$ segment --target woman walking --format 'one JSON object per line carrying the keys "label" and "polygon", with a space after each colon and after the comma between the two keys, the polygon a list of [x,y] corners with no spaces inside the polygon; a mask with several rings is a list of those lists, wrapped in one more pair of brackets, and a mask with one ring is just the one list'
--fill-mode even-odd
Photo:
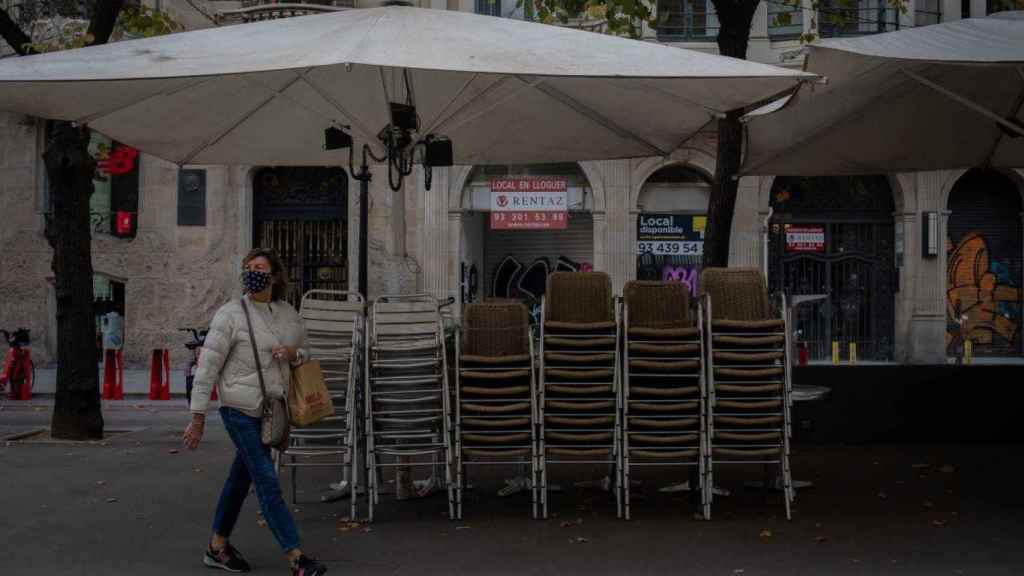
{"label": "woman walking", "polygon": [[[299,315],[283,298],[287,290],[287,277],[281,261],[273,251],[255,248],[243,260],[242,284],[246,295],[221,306],[212,320],[195,377],[190,409],[193,417],[184,434],[185,446],[195,450],[202,438],[211,389],[215,385],[221,402],[219,411],[225,427],[236,448],[236,454],[220,496],[213,522],[211,539],[204,557],[204,565],[233,572],[248,572],[251,568],[229,539],[252,483],[255,487],[263,517],[288,560],[293,576],[321,576],[327,568],[302,552],[295,522],[283,498],[268,446],[262,444],[260,431],[263,396],[260,370],[267,396],[285,398],[291,367],[306,360],[306,333]],[[260,363],[257,367],[250,339],[250,322]]]}

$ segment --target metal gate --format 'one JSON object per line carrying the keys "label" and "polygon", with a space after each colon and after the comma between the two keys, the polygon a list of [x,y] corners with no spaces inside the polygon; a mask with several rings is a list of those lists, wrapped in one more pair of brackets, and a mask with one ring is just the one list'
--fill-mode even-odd
{"label": "metal gate", "polygon": [[292,168],[263,168],[256,172],[254,179],[254,245],[273,249],[280,255],[288,272],[290,286],[286,299],[297,308],[304,292],[313,289],[344,290],[348,288],[347,233],[347,176],[342,169],[311,167]]}
{"label": "metal gate", "polygon": [[[776,212],[769,229],[769,283],[772,290],[783,290],[790,297],[801,295],[824,295],[822,299],[796,307],[794,317],[799,340],[807,344],[811,359],[831,359],[833,341],[838,343],[842,358],[848,358],[850,343],[856,343],[858,359],[884,361],[894,358],[896,272],[894,258],[895,229],[892,217],[892,199],[885,179],[865,178],[819,178],[803,179],[779,178],[773,190],[773,206]],[[813,238],[810,242],[799,242],[807,239],[786,232],[809,232]]]}

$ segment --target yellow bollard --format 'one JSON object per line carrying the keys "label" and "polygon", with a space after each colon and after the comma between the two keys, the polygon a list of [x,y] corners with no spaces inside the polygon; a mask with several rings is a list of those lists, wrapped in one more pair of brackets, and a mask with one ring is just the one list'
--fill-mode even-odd
{"label": "yellow bollard", "polygon": [[833,365],[839,365],[840,361],[839,342],[834,340],[832,343],[832,361]]}
{"label": "yellow bollard", "polygon": [[963,342],[963,364],[968,365],[972,364],[973,356],[973,342],[968,339]]}
{"label": "yellow bollard", "polygon": [[849,364],[853,365],[857,363],[857,346],[856,342],[849,342]]}

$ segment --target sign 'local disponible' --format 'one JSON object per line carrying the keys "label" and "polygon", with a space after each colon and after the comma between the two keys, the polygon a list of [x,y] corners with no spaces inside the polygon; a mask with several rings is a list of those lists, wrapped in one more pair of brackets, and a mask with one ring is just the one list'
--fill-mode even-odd
{"label": "sign 'local disponible'", "polygon": [[825,231],[824,226],[806,225],[786,225],[785,230],[785,248],[786,252],[825,252]]}
{"label": "sign 'local disponible'", "polygon": [[652,253],[656,255],[685,256],[701,256],[703,252],[704,235],[706,227],[707,216],[682,215],[674,214],[653,214],[648,213],[639,215],[638,224],[638,239],[637,254]]}
{"label": "sign 'local disponible'", "polygon": [[495,230],[533,230],[566,229],[568,220],[567,182],[566,178],[548,177],[536,178],[509,178],[495,179],[491,181],[491,214],[490,229]]}

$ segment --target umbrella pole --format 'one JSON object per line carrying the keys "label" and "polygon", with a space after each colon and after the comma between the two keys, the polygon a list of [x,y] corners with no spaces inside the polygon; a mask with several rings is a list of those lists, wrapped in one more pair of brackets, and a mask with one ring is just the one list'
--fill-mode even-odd
{"label": "umbrella pole", "polygon": [[355,176],[359,183],[359,260],[358,264],[359,284],[359,291],[368,302],[368,298],[368,207],[369,185],[372,176],[369,170],[364,153],[363,161],[359,171]]}

